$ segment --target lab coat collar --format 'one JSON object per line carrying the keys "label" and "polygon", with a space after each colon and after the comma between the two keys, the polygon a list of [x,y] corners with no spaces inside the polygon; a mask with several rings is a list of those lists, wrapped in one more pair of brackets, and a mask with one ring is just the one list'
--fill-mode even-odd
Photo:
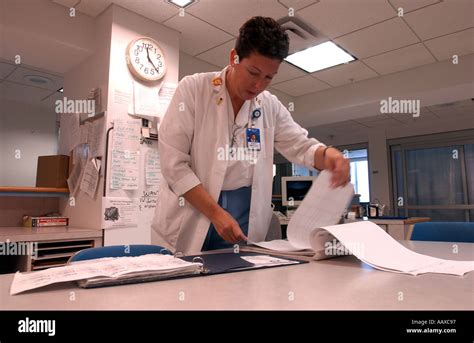
{"label": "lab coat collar", "polygon": [[[217,94],[221,93],[222,91],[226,89],[226,74],[227,70],[232,66],[228,65],[215,77],[212,80],[212,84],[214,92]],[[262,102],[261,95],[257,96],[251,100],[251,107],[254,109],[263,107],[262,106]],[[219,106],[222,101],[218,99],[217,102]]]}

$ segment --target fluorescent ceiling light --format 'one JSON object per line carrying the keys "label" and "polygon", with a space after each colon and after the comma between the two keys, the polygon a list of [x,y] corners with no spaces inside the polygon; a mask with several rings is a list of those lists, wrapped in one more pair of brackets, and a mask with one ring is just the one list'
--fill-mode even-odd
{"label": "fluorescent ceiling light", "polygon": [[192,3],[196,1],[194,0],[168,0],[168,2],[175,5],[176,6],[181,7],[179,8],[184,8],[188,6]]}
{"label": "fluorescent ceiling light", "polygon": [[310,73],[355,60],[355,58],[346,52],[334,43],[329,41],[310,48],[297,52],[288,56],[285,60],[290,63]]}

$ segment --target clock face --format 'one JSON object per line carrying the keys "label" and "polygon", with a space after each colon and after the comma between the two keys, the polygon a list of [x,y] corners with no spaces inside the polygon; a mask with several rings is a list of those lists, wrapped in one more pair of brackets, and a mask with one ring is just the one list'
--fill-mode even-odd
{"label": "clock face", "polygon": [[135,76],[144,81],[156,81],[162,78],[166,72],[166,65],[163,53],[157,42],[153,39],[144,37],[134,40],[128,45],[126,53],[127,61],[130,70]]}

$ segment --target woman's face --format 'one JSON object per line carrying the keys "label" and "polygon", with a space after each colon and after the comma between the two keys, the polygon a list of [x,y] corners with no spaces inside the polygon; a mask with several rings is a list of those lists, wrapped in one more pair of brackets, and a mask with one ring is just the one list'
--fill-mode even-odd
{"label": "woman's face", "polygon": [[231,52],[231,63],[233,70],[233,74],[232,78],[235,95],[244,100],[249,100],[255,97],[266,89],[269,85],[273,77],[277,74],[281,61],[277,59],[266,57],[258,53],[252,53],[247,57],[240,60],[236,58],[237,54],[234,48]]}

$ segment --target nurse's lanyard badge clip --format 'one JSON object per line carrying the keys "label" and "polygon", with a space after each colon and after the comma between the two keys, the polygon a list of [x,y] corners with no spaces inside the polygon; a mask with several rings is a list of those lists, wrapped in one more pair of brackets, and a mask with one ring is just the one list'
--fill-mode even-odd
{"label": "nurse's lanyard badge clip", "polygon": [[261,117],[262,113],[262,109],[261,108],[257,108],[252,111],[250,122],[251,126],[246,129],[246,144],[248,149],[260,151],[261,150],[260,129],[255,127],[256,121]]}
{"label": "nurse's lanyard badge clip", "polygon": [[[261,108],[257,106],[249,115],[249,119],[248,123],[244,127],[246,128],[245,137],[245,142],[246,148],[250,151],[261,151],[261,140],[260,129],[256,127],[256,123],[258,119],[262,116],[263,112]],[[230,150],[231,155],[234,155],[234,145],[236,142],[236,132],[243,127],[237,127],[233,129]]]}

